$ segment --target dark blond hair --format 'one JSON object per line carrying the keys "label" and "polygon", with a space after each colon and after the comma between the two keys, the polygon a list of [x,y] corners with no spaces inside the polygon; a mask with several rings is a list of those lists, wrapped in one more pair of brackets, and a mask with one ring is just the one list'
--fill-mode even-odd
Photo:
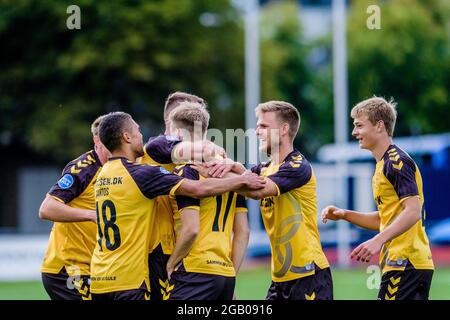
{"label": "dark blond hair", "polygon": [[202,104],[191,102],[181,102],[170,114],[169,119],[174,123],[176,127],[185,129],[192,133],[194,132],[195,123],[201,123],[202,133],[203,135],[208,128],[210,116],[206,108]]}
{"label": "dark blond hair", "polygon": [[392,98],[388,101],[381,97],[374,96],[374,97],[362,101],[355,105],[351,111],[351,117],[354,119],[362,115],[367,115],[370,122],[374,125],[379,121],[383,121],[384,125],[389,136],[393,136],[396,120],[397,115],[396,106],[397,105]]}
{"label": "dark blond hair", "polygon": [[99,127],[102,120],[105,116],[106,115],[102,115],[98,117],[97,117],[91,125],[91,132],[93,136],[98,136],[99,134]]}
{"label": "dark blond hair", "polygon": [[170,94],[166,100],[164,110],[164,120],[167,121],[169,117],[170,112],[173,110],[183,102],[192,102],[197,103],[201,105],[206,108],[206,102],[201,98],[195,95],[183,92],[175,92],[171,94]]}
{"label": "dark blond hair", "polygon": [[275,112],[278,120],[282,122],[285,122],[289,124],[289,136],[293,141],[299,129],[301,120],[299,111],[291,104],[287,102],[281,101],[270,101],[263,103],[259,104],[255,109],[256,114],[257,118],[261,112]]}

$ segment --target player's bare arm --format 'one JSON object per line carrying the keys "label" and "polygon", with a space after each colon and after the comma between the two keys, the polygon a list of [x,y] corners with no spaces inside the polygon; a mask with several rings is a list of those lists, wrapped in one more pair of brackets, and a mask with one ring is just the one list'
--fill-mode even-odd
{"label": "player's bare arm", "polygon": [[205,164],[208,169],[208,175],[211,177],[217,178],[221,178],[225,176],[228,172],[232,172],[238,174],[243,174],[246,170],[245,166],[238,162],[236,162],[228,158],[223,158],[225,159],[216,159]]}
{"label": "player's bare arm", "polygon": [[169,280],[171,275],[175,268],[184,257],[187,256],[193,245],[195,241],[200,230],[199,210],[191,208],[186,208],[181,211],[181,229],[174,248],[173,252],[168,261],[166,267]]}
{"label": "player's bare arm", "polygon": [[239,190],[247,191],[252,190],[258,190],[264,188],[267,182],[262,178],[255,174],[249,174],[244,176],[238,176],[222,179],[218,179],[214,178],[201,180],[194,180],[184,179],[180,186],[175,192],[176,195],[183,195],[195,198],[203,198],[205,197],[219,195],[227,192]]}
{"label": "player's bare arm", "polygon": [[205,164],[208,169],[208,173],[210,177],[212,177],[217,178],[217,177],[221,178],[225,176],[228,172],[232,172],[238,174],[243,174],[246,170],[246,168],[241,163],[237,162],[234,161],[228,158],[224,158],[226,159],[216,159],[212,161]]}
{"label": "player's bare arm", "polygon": [[[239,193],[244,196],[252,199],[259,200],[267,197],[276,196],[278,195],[278,188],[276,184],[269,178],[265,178],[266,183],[264,187],[260,189],[256,190],[243,190],[243,189],[236,191]],[[242,176],[246,176],[251,174],[250,171],[246,171]]]}
{"label": "player's bare arm", "polygon": [[344,220],[363,228],[376,231],[379,231],[380,225],[380,220],[379,216],[378,211],[365,213],[356,211],[348,210],[336,207],[337,206],[330,205],[323,209],[321,215],[322,222],[325,223],[329,220],[335,221],[340,220]]}
{"label": "player's bare arm", "polygon": [[96,212],[92,210],[83,209],[72,207],[59,201],[48,195],[43,201],[40,207],[39,211],[39,215],[40,219],[50,220],[54,222],[78,222],[89,221],[96,222]]}
{"label": "player's bare arm", "polygon": [[235,219],[234,217],[233,232],[232,257],[231,257],[237,274],[240,268],[245,257],[246,252],[249,240],[250,231],[248,221],[247,212],[236,212]]}
{"label": "player's bare arm", "polygon": [[369,262],[373,256],[379,252],[384,243],[388,242],[402,234],[408,230],[418,222],[421,218],[421,205],[419,197],[412,197],[402,201],[403,210],[393,223],[373,238],[361,244],[356,248],[355,248],[351,254],[351,258],[354,258],[358,261]]}
{"label": "player's bare arm", "polygon": [[220,158],[221,159],[226,158],[226,154],[225,150],[221,147],[208,140],[203,140],[201,141],[184,141],[176,145],[172,151],[172,159],[174,163],[181,163],[190,161],[199,162],[207,162],[211,161],[216,158]]}

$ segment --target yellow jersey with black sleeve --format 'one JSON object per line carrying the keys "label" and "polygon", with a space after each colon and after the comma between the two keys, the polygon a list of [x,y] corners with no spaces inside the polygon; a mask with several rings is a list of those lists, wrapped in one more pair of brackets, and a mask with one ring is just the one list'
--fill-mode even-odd
{"label": "yellow jersey with black sleeve", "polygon": [[[89,275],[91,258],[96,242],[96,224],[87,220],[86,222],[75,222],[69,223],[55,222],[50,233],[47,250],[41,268],[42,273],[58,274],[64,267],[69,276],[82,275]],[[101,168],[101,163],[95,151],[91,150],[66,165],[58,182],[49,190],[48,195],[61,202],[75,208],[95,210],[94,186],[98,173]]]}
{"label": "yellow jersey with black sleeve", "polygon": [[[154,209],[157,213],[154,224],[151,228],[149,246],[149,252],[152,252],[160,243],[164,254],[169,255],[173,252],[175,239],[173,223],[173,215],[171,205],[168,196],[160,196],[156,198],[155,209]],[[172,162],[171,155],[172,151],[177,144],[181,142],[177,137],[166,135],[161,135],[157,137],[150,138],[144,147],[144,156],[140,158],[140,163],[144,164],[155,165],[163,167],[170,172],[173,172],[175,166]]]}
{"label": "yellow jersey with black sleeve", "polygon": [[[217,275],[232,277],[236,276],[236,272],[231,258],[232,254],[232,243],[233,227],[235,214],[247,212],[245,200],[243,197],[233,192],[229,192],[218,196],[196,199],[184,196],[170,196],[173,207],[175,227],[175,232],[178,237],[181,226],[181,216],[183,213],[183,209],[190,208],[195,209],[199,211],[200,225],[200,231],[188,255],[182,261],[184,267],[187,272]],[[176,168],[174,172],[182,177],[194,180],[204,179],[199,173],[188,165],[181,165]]]}
{"label": "yellow jersey with black sleeve", "polygon": [[97,242],[91,262],[91,292],[95,294],[137,289],[144,283],[149,291],[148,254],[148,246],[150,226],[153,222],[155,198],[160,195],[174,193],[184,179],[170,173],[161,167],[137,164],[120,157],[112,157],[104,166],[98,176],[95,188],[95,195],[97,214]]}
{"label": "yellow jersey with black sleeve", "polygon": [[274,164],[270,162],[253,167],[251,171],[272,180],[277,188],[277,196],[267,197],[260,201],[261,212],[264,224],[270,240],[272,259],[272,281],[277,282],[284,282],[315,274],[315,267],[322,269],[330,266],[322,249],[317,224],[317,206],[316,179],[312,166],[300,152],[294,149],[280,164]]}
{"label": "yellow jersey with black sleeve", "polygon": [[380,264],[383,273],[390,271],[403,271],[409,262],[416,269],[434,269],[434,267],[428,238],[425,231],[424,223],[426,217],[422,187],[422,180],[420,172],[417,166],[410,156],[404,151],[395,145],[390,145],[388,149],[381,160],[377,162],[375,172],[372,180],[373,194],[378,210],[380,218],[380,232],[390,225],[399,216],[403,210],[402,202],[411,197],[419,197],[422,205],[422,219],[420,220],[404,233],[389,242],[385,243],[380,253]]}

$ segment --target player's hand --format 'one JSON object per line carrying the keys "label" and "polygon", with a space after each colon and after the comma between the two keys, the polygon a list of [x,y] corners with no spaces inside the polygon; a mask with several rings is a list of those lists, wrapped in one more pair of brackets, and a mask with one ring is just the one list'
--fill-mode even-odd
{"label": "player's hand", "polygon": [[250,190],[258,190],[264,188],[266,184],[266,180],[258,175],[253,173],[248,174],[248,173],[241,175],[241,177],[244,181],[244,188],[246,188]]}
{"label": "player's hand", "polygon": [[361,244],[353,250],[350,257],[351,259],[356,258],[357,261],[368,262],[372,259],[372,257],[378,253],[381,249],[383,243],[379,238],[375,236],[375,237]]}
{"label": "player's hand", "polygon": [[202,164],[198,164],[190,166],[197,171],[202,176],[206,178],[209,177],[209,171],[210,169],[204,163]]}
{"label": "player's hand", "polygon": [[86,210],[87,215],[89,219],[89,221],[96,223],[97,223],[97,218],[96,211],[94,210]]}
{"label": "player's hand", "polygon": [[245,170],[243,174],[242,172],[242,176],[250,176],[256,174],[254,173],[250,170]]}
{"label": "player's hand", "polygon": [[168,280],[170,280],[171,276],[172,272],[173,274],[174,268],[175,267],[168,265],[167,264],[166,269],[168,277]]}
{"label": "player's hand", "polygon": [[224,158],[222,159],[216,159],[206,164],[207,168],[209,168],[209,173],[208,171],[209,176],[213,177],[214,178],[221,178],[225,176],[228,172],[232,171],[234,165],[234,161],[228,158]]}
{"label": "player's hand", "polygon": [[205,162],[209,162],[214,160],[216,159],[220,159],[227,158],[226,150],[210,141],[206,140],[204,141],[203,142],[203,159]]}
{"label": "player's hand", "polygon": [[345,210],[331,205],[322,210],[321,217],[323,223],[327,223],[328,220],[336,221],[338,220],[345,219]]}

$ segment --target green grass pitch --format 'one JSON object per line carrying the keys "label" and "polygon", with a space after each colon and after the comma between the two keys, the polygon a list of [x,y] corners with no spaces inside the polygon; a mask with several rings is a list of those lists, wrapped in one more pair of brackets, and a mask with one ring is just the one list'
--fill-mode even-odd
{"label": "green grass pitch", "polygon": [[[344,299],[355,300],[375,300],[377,296],[377,289],[371,290],[367,289],[366,282],[369,275],[362,269],[338,270],[332,269],[333,280],[334,284],[334,298],[340,300]],[[255,269],[242,271],[238,276],[236,288],[237,299],[252,299],[257,300],[264,299],[267,290],[270,283],[270,271],[266,268]],[[30,300],[42,300],[49,299],[40,281],[34,281],[32,282],[0,282],[0,300],[15,300],[19,299]],[[450,299],[450,268],[437,268],[434,274],[432,286],[429,299],[438,300]]]}

